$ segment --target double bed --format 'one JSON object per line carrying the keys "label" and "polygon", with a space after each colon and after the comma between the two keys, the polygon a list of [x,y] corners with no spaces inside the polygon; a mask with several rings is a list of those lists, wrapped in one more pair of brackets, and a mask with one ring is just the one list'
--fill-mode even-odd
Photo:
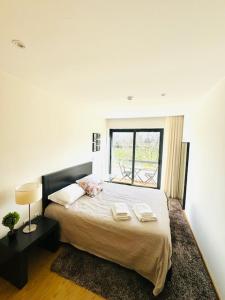
{"label": "double bed", "polygon": [[[51,203],[48,199],[48,195],[72,183],[84,176],[92,173],[92,162],[77,166],[47,175],[42,177],[43,187],[43,208],[45,216],[55,219],[60,222],[61,232],[61,241],[68,243],[80,249],[109,260],[136,271],[154,284],[153,294],[158,295],[163,289],[167,273],[171,266],[171,256],[172,252],[169,219],[166,196],[161,190],[143,188],[111,183],[103,183],[103,191],[93,198],[91,198],[85,195],[80,198],[68,208],[62,206],[55,203]],[[146,203],[150,205],[153,211],[157,216],[157,221],[151,222],[139,222],[132,210],[132,206],[137,203]],[[126,203],[130,210],[131,215],[131,219],[127,221],[115,221],[112,217],[111,209],[114,202],[121,202]]]}

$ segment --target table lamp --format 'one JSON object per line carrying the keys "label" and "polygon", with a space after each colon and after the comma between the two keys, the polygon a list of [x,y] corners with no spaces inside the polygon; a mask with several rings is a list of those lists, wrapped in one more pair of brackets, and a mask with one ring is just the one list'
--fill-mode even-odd
{"label": "table lamp", "polygon": [[24,227],[23,232],[26,233],[30,233],[36,230],[37,226],[36,224],[31,224],[30,207],[31,204],[35,202],[40,200],[42,196],[41,184],[37,183],[27,183],[18,187],[17,186],[15,193],[16,203],[20,205],[29,205],[29,223],[28,225]]}

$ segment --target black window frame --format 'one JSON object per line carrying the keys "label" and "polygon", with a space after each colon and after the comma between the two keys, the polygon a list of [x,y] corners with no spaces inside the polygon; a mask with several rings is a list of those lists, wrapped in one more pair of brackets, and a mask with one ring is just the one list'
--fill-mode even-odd
{"label": "black window frame", "polygon": [[163,154],[163,150],[164,132],[164,128],[138,128],[134,129],[109,129],[110,143],[110,147],[109,168],[109,174],[111,174],[112,164],[112,150],[113,132],[133,132],[133,143],[132,164],[132,182],[130,183],[123,183],[118,182],[116,183],[128,185],[137,186],[138,185],[133,184],[134,180],[134,171],[135,163],[136,137],[136,133],[139,132],[159,132],[160,134],[159,149],[158,168],[157,187],[153,187],[141,186],[143,187],[156,189],[160,189],[161,187],[162,164]]}

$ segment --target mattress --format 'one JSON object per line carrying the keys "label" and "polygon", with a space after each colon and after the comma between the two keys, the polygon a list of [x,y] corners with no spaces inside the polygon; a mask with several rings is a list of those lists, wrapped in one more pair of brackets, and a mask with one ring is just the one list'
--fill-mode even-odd
{"label": "mattress", "polygon": [[[171,265],[171,259],[172,251],[169,218],[167,206],[167,200],[165,194],[160,190],[109,183],[104,183],[103,191],[93,198],[84,195],[68,208],[52,203],[45,209],[45,216],[52,218],[60,222],[61,230],[61,241],[69,243],[78,248],[126,267],[134,270],[152,282],[155,286],[153,292],[155,296],[161,292],[164,286],[167,273]],[[139,222],[132,210],[132,206],[136,203],[146,203],[150,205],[158,220],[153,222]],[[111,209],[114,202],[122,202],[127,204],[131,211],[132,219],[125,221],[115,221],[112,216]]]}

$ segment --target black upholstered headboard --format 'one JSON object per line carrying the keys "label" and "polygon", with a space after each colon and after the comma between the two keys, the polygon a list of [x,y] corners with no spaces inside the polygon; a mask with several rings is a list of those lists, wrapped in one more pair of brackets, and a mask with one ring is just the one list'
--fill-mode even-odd
{"label": "black upholstered headboard", "polygon": [[44,213],[45,208],[46,208],[51,201],[47,199],[49,195],[62,188],[70,184],[75,183],[76,180],[81,178],[92,173],[92,162],[88,162],[83,164],[82,164],[68,168],[52,173],[42,176],[42,193],[43,197],[42,204],[42,212]]}

